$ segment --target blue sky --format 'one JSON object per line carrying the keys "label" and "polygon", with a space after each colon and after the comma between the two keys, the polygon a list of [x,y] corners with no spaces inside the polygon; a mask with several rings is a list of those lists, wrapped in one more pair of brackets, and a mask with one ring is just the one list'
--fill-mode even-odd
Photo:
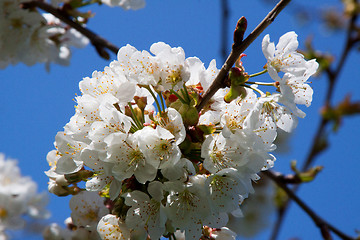
{"label": "blue sky", "polygon": [[[60,131],[74,113],[74,97],[78,91],[78,83],[83,77],[90,76],[94,70],[101,70],[111,62],[99,58],[93,47],[89,45],[84,49],[74,49],[70,67],[52,65],[49,73],[42,64],[29,67],[20,64],[0,71],[1,102],[0,107],[0,152],[5,153],[7,157],[18,159],[23,175],[31,176],[38,184],[40,191],[47,191],[47,178],[43,172],[47,170],[46,153],[52,149],[56,133]],[[138,11],[124,11],[120,8],[98,7],[94,8],[95,18],[91,19],[88,27],[120,47],[129,43],[139,50],[149,50],[152,43],[162,41],[174,47],[181,46],[185,51],[187,57],[196,56],[202,60],[206,66],[215,58],[219,69],[223,63],[220,54],[220,1],[210,0],[174,1],[147,0],[146,8]],[[338,132],[329,136],[330,148],[317,158],[316,164],[323,165],[324,169],[314,182],[304,185],[299,192],[300,197],[321,216],[340,229],[350,235],[355,235],[355,229],[360,229],[359,185],[360,177],[358,171],[360,164],[359,117],[347,118]],[[331,52],[338,58],[344,40],[341,35],[333,34],[317,23],[300,24],[293,16],[299,2],[310,9],[319,9],[328,6],[340,6],[336,0],[320,1],[294,1],[246,51],[247,57],[243,59],[246,70],[250,73],[258,72],[266,62],[261,51],[261,40],[266,33],[270,34],[271,40],[276,42],[281,35],[289,31],[295,31],[299,36],[299,40],[301,47],[308,35],[314,35],[314,46],[324,52]],[[313,78],[312,85],[314,89],[313,104],[307,109],[302,108],[307,114],[307,118],[299,120],[299,125],[290,141],[291,151],[286,154],[278,154],[274,169],[288,173],[291,160],[295,159],[299,162],[304,160],[319,122],[319,113],[327,86],[325,78]],[[293,203],[278,239],[296,238],[303,239],[322,239],[319,231],[310,218]],[[230,14],[229,47],[231,46],[232,32],[238,18],[245,16],[248,21],[248,34],[262,19],[273,6],[262,1],[240,1],[230,0]],[[360,100],[360,81],[359,55],[352,52],[337,84],[333,103],[339,102],[347,93],[351,93],[353,100]],[[61,223],[71,214],[68,205],[69,198],[50,197],[49,210],[53,213],[50,221]],[[269,233],[265,232],[255,239],[267,239]],[[117,57],[112,53],[111,60]]]}

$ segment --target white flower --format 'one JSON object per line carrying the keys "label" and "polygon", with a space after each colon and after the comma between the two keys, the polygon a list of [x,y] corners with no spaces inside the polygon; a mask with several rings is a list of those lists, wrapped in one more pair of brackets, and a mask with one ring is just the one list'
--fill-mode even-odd
{"label": "white flower", "polygon": [[196,175],[196,171],[192,162],[187,159],[183,158],[181,158],[176,164],[168,168],[162,169],[161,172],[165,178],[166,178],[170,181],[181,180],[181,181],[185,181],[189,175]]}
{"label": "white flower", "polygon": [[210,200],[214,211],[231,213],[239,215],[241,211],[239,207],[244,197],[247,197],[249,190],[245,184],[244,184],[240,174],[236,169],[232,168],[227,168],[209,176],[206,181],[206,183],[210,188]]}
{"label": "white flower", "polygon": [[45,193],[41,194],[37,194],[37,185],[31,178],[22,176],[15,160],[5,158],[4,154],[0,153],[0,232],[1,232],[7,229],[23,228],[25,222],[22,216],[28,216],[32,218],[49,218],[49,212],[45,209],[47,202],[47,197]]}
{"label": "white flower", "polygon": [[158,84],[164,89],[172,89],[177,90],[182,87],[183,84],[188,80],[190,76],[190,72],[188,70],[188,61],[185,61],[185,55],[184,50],[180,47],[175,48],[171,48],[169,45],[162,42],[159,42],[154,44],[150,47],[150,51],[156,56],[158,67],[157,72],[159,80],[160,80]]}
{"label": "white flower", "polygon": [[281,71],[285,73],[290,73],[295,76],[306,76],[306,79],[316,72],[318,64],[315,60],[307,61],[305,60],[303,55],[295,51],[298,47],[297,34],[294,32],[289,32],[280,37],[279,42],[275,47],[274,43],[270,41],[269,35],[265,36],[262,42],[262,50],[264,55],[268,62],[267,65],[267,69],[270,75],[273,80],[278,81],[281,79],[278,75],[278,72]]}
{"label": "white flower", "polygon": [[22,9],[19,5],[23,1],[17,0],[10,1],[6,0],[0,1],[0,29],[2,29],[0,36],[0,51],[2,54],[2,58],[0,61],[0,68],[4,68],[11,64],[16,64],[22,62],[30,66],[38,62],[46,64],[47,71],[49,68],[49,64],[52,62],[63,65],[68,65],[71,54],[70,46],[83,47],[88,44],[89,40],[75,30],[68,28],[57,19],[50,14],[41,14],[35,10]]}
{"label": "white flower", "polygon": [[8,229],[18,229],[23,227],[25,223],[24,219],[21,218],[22,216],[26,211],[26,202],[22,201],[22,199],[17,196],[13,196],[9,194],[1,193],[0,191],[0,232],[5,230]]}
{"label": "white flower", "polygon": [[144,85],[152,85],[153,87],[163,91],[171,89],[177,90],[183,86],[183,84],[192,85],[198,84],[200,79],[205,79],[209,81],[206,73],[202,63],[198,58],[194,57],[185,59],[185,55],[184,50],[180,47],[173,48],[163,42],[159,42],[153,44],[150,48],[150,52],[154,54],[155,56],[146,51],[139,51],[135,48],[129,45],[121,48],[118,53],[118,60],[111,63],[110,68],[115,72],[119,74],[122,73],[130,80],[128,81]]}
{"label": "white flower", "polygon": [[103,95],[110,94],[117,98],[115,102],[126,103],[132,100],[134,96],[136,90],[135,83],[131,82],[127,79],[122,71],[116,71],[116,68],[105,67],[104,71],[94,71],[91,78],[86,76],[79,84],[80,91],[84,94],[88,94],[96,98],[100,98],[99,102],[101,102]]}
{"label": "white flower", "polygon": [[140,84],[147,85],[151,84],[153,86],[157,84],[158,80],[155,75],[158,67],[156,62],[153,56],[149,52],[145,51],[140,52],[132,46],[128,44],[120,49],[117,55],[118,60],[111,63],[110,66],[115,72],[119,72],[125,75],[129,80]]}
{"label": "white flower", "polygon": [[140,150],[144,153],[146,160],[149,164],[158,169],[162,169],[170,167],[177,163],[181,156],[181,152],[179,148],[176,143],[174,135],[167,130],[159,126],[155,130],[151,127],[147,127],[143,128],[139,134],[138,141],[139,139],[139,146]]}
{"label": "white flower", "polygon": [[182,118],[179,112],[173,108],[170,108],[172,107],[166,109],[166,116],[164,117],[159,117],[155,119],[158,120],[160,126],[169,131],[173,134],[176,140],[176,144],[178,145],[184,141],[186,135],[185,126],[184,126]]}
{"label": "white flower", "polygon": [[145,7],[145,1],[143,0],[101,0],[101,2],[107,5],[112,7],[119,6],[126,10],[132,9],[133,10],[137,10]]}
{"label": "white flower", "polygon": [[60,157],[57,162],[55,172],[59,174],[64,174],[73,173],[79,171],[83,166],[83,162],[81,161],[77,158],[80,154],[83,149],[86,145],[84,143],[77,141],[73,140],[71,135],[67,135],[66,133],[62,132],[58,132],[55,138],[55,144],[59,152]]}
{"label": "white flower", "polygon": [[86,182],[86,187],[87,191],[99,191],[101,190],[108,184],[112,181],[111,169],[113,165],[113,164],[105,162],[100,160],[99,155],[104,152],[102,152],[95,149],[87,148],[82,151],[82,152],[80,157],[83,161],[86,166],[89,167],[94,170],[95,173],[92,179]]}
{"label": "white flower", "polygon": [[295,76],[291,74],[285,74],[281,80],[279,80],[280,85],[279,85],[282,96],[288,101],[292,103],[304,105],[306,105],[308,108],[311,104],[312,100],[313,90],[306,82],[307,78],[303,76]]}
{"label": "white flower", "polygon": [[186,239],[200,239],[203,223],[212,217],[212,211],[209,204],[208,197],[208,188],[204,186],[206,178],[202,175],[198,175],[190,178],[190,182],[186,184],[179,182],[165,182],[165,189],[170,192],[167,199],[166,209],[168,218],[171,222],[174,228],[178,228],[185,231]]}
{"label": "white flower", "polygon": [[236,240],[236,233],[231,230],[230,229],[226,227],[222,227],[222,228],[214,230],[213,230],[211,234],[211,238],[217,239],[220,240]]}
{"label": "white flower", "polygon": [[147,162],[143,153],[140,149],[138,145],[138,138],[140,131],[134,133],[129,135],[121,133],[115,133],[110,135],[104,140],[107,144],[107,157],[104,161],[111,163],[115,163],[112,169],[112,174],[117,180],[121,181],[134,175],[139,182],[143,184],[148,181],[152,181],[156,177],[157,169],[152,165]]}
{"label": "white flower", "polygon": [[69,204],[71,211],[71,218],[73,222],[77,227],[84,227],[89,230],[95,230],[98,223],[101,218],[110,211],[105,207],[104,202],[105,199],[100,197],[98,193],[94,192],[89,192],[85,191],[73,196],[70,200]]}
{"label": "white flower", "polygon": [[114,239],[121,240],[130,240],[130,232],[125,223],[121,221],[120,220],[119,218],[114,215],[110,214],[108,214],[103,217],[102,217],[97,226],[97,231],[99,234],[101,239],[104,240],[110,240]]}
{"label": "white flower", "polygon": [[202,145],[201,153],[201,157],[205,159],[203,163],[204,166],[209,172],[214,173],[226,168],[238,168],[246,164],[248,160],[247,155],[247,150],[243,148],[235,138],[226,138],[221,134],[213,134],[208,136],[205,140]]}
{"label": "white flower", "polygon": [[207,91],[213,81],[217,75],[219,71],[220,70],[216,68],[216,61],[214,58],[210,63],[208,69],[207,67],[206,71],[205,71],[200,74],[200,78],[199,80],[203,89],[204,92]]}
{"label": "white flower", "polygon": [[106,103],[100,105],[99,110],[100,108],[100,116],[103,121],[97,121],[92,124],[88,136],[92,141],[101,143],[107,136],[115,132],[128,133],[131,127],[131,122],[132,122],[131,118],[125,115],[120,112],[110,103],[106,102]]}
{"label": "white flower", "polygon": [[52,223],[46,227],[43,232],[43,236],[44,240],[70,240],[71,238],[72,233],[69,229],[65,229],[60,226],[56,223]]}
{"label": "white flower", "polygon": [[146,230],[148,233],[151,239],[159,239],[165,231],[165,223],[167,218],[165,214],[164,206],[162,205],[161,201],[164,197],[163,192],[163,188],[161,183],[157,181],[154,181],[148,184],[148,191],[151,197],[143,192],[137,190],[124,195],[126,205],[131,206],[127,213],[126,220],[126,225],[131,229],[137,231]]}
{"label": "white flower", "polygon": [[269,182],[265,181],[267,179],[262,179],[254,185],[255,189],[255,193],[250,195],[249,198],[245,199],[241,206],[242,211],[244,216],[238,217],[231,214],[229,216],[229,221],[226,226],[236,232],[240,236],[248,238],[255,238],[256,234],[266,229],[271,221],[270,219],[275,208],[274,197],[273,185]]}
{"label": "white flower", "polygon": [[244,123],[249,114],[254,108],[257,101],[257,97],[255,93],[251,90],[247,90],[246,96],[244,99],[238,98],[228,104],[226,104],[222,110],[223,113],[221,117],[221,126],[223,127],[222,134],[226,137],[230,137],[231,135],[244,128]]}
{"label": "white flower", "polygon": [[[279,128],[287,132],[291,132],[292,130],[296,128],[298,121],[297,117],[286,107],[277,103],[281,101],[281,94],[272,94],[272,95],[260,97],[251,111],[250,111],[248,119],[258,119],[259,122],[263,121],[264,123],[269,122],[270,124],[261,128],[265,129],[262,131],[269,131],[273,130],[275,124]],[[264,120],[268,118],[268,121]]]}

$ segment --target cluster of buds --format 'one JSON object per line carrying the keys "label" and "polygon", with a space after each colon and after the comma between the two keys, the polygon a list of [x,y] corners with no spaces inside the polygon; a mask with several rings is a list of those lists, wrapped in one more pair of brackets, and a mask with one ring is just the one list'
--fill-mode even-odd
{"label": "cluster of buds", "polygon": [[[277,147],[274,143],[279,128],[289,133],[297,126],[297,119],[306,115],[296,106],[302,104],[309,106],[312,99],[312,89],[307,83],[308,78],[315,73],[318,66],[315,60],[306,61],[296,50],[298,44],[295,32],[290,32],[281,37],[277,46],[270,42],[268,34],[263,40],[262,47],[267,62],[261,74],[248,74],[240,60],[230,73],[227,87],[220,89],[200,110],[196,109],[218,72],[215,61],[211,61],[208,68],[196,57],[185,58],[183,48],[173,48],[162,42],[151,45],[150,52],[137,50],[128,44],[120,49],[116,60],[102,71],[94,71],[91,77],[86,77],[79,84],[82,95],[76,98],[76,112],[62,132],[57,133],[55,140],[55,149],[47,155],[51,168],[47,173],[50,179],[49,191],[59,195],[74,194],[71,204],[73,211],[71,218],[75,231],[87,231],[93,238],[110,239],[158,239],[162,236],[173,238],[180,235],[187,239],[214,238],[220,234],[221,239],[235,239],[235,233],[228,227],[229,219],[236,219],[242,216],[240,205],[253,191],[252,182],[259,179],[258,172],[271,168],[276,158],[270,153]],[[274,81],[270,82],[253,82],[248,80],[267,72]],[[261,85],[275,89],[274,93],[264,92],[259,89]]]}

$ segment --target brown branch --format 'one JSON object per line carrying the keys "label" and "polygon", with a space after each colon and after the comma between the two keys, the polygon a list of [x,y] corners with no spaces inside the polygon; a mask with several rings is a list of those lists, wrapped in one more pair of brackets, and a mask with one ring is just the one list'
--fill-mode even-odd
{"label": "brown branch", "polygon": [[286,192],[290,199],[291,199],[297,203],[299,207],[303,209],[320,229],[321,233],[325,240],[326,239],[331,239],[330,233],[329,230],[330,230],[342,239],[347,240],[354,240],[356,239],[349,236],[348,236],[332,225],[323,219],[318,215],[306,204],[290,189],[288,188],[286,184],[283,183],[282,179],[277,177],[278,176],[271,171],[269,169],[268,171],[264,171],[263,173],[272,180],[282,189]]}
{"label": "brown branch", "polygon": [[34,1],[24,2],[20,6],[25,9],[34,8],[39,8],[53,15],[58,18],[63,22],[71,27],[75,29],[88,38],[97,51],[100,56],[107,59],[111,58],[106,50],[107,49],[111,51],[117,55],[119,48],[107,40],[101,37],[95,33],[76,22],[72,20],[70,16],[68,15],[66,11],[59,9],[55,8],[49,4],[41,1],[33,0]]}
{"label": "brown branch", "polygon": [[287,184],[299,184],[303,182],[299,176],[295,174],[296,175],[290,175],[292,174],[286,175],[284,175],[278,172],[272,172],[273,175],[277,177],[276,178],[282,182],[282,183]]}
{"label": "brown branch", "polygon": [[[326,94],[325,102],[324,106],[330,106],[332,98],[335,88],[335,84],[341,71],[343,67],[349,52],[352,48],[355,42],[351,37],[353,32],[355,28],[355,23],[358,16],[354,15],[349,22],[347,33],[347,37],[346,42],[339,61],[337,66],[334,71],[329,68],[326,72],[328,76],[328,80],[329,84]],[[329,121],[323,118],[322,118],[316,134],[313,141],[311,149],[307,157],[305,162],[302,167],[302,171],[306,170],[310,167],[316,156],[319,152],[317,148],[325,131],[327,125]]]}
{"label": "brown branch", "polygon": [[[329,68],[326,71],[328,78],[329,85],[328,86],[324,103],[325,106],[330,106],[333,95],[335,88],[335,84],[337,81],[340,73],[349,54],[348,54],[355,44],[355,43],[360,41],[360,39],[356,38],[352,38],[352,34],[357,28],[355,24],[357,19],[357,15],[354,15],[350,20],[347,29],[347,35],[344,49],[343,50],[339,61],[337,66],[333,70]],[[319,148],[327,126],[329,122],[326,118],[321,118],[321,121],[314,136],[310,150],[308,154],[304,163],[301,168],[301,171],[305,171],[311,166],[315,159],[317,155],[321,152]],[[277,239],[283,220],[284,222],[285,215],[290,204],[290,200],[289,198],[278,212],[278,217],[274,225],[272,233],[270,239],[273,240]],[[299,184],[292,189],[295,193],[300,186]]]}
{"label": "brown branch", "polygon": [[262,21],[241,43],[237,44],[237,43],[233,44],[232,50],[230,54],[216,77],[209,88],[204,94],[202,99],[197,107],[198,112],[203,108],[213,95],[222,87],[228,73],[230,69],[234,64],[239,57],[256,38],[272,23],[277,16],[285,7],[291,0],[280,0],[278,3],[268,14]]}

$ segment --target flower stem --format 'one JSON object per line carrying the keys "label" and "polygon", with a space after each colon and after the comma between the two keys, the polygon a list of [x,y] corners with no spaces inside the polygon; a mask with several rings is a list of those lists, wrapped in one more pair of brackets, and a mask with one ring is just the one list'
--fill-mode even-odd
{"label": "flower stem", "polygon": [[162,93],[158,94],[160,95],[161,104],[162,108],[163,113],[164,112],[166,108],[165,107],[164,101]]}
{"label": "flower stem", "polygon": [[265,86],[274,86],[274,83],[259,82],[256,82],[248,81],[245,83],[251,84],[255,84]]}
{"label": "flower stem", "polygon": [[267,69],[264,69],[263,71],[256,73],[252,74],[249,76],[250,78],[258,76],[263,74],[267,72]]}
{"label": "flower stem", "polygon": [[190,104],[191,100],[189,96],[189,94],[186,87],[185,83],[183,84],[184,94],[185,94],[189,104]]}
{"label": "flower stem", "polygon": [[262,96],[266,94],[259,89],[255,88],[254,88],[250,86],[246,85],[242,85],[245,87],[253,90],[257,92]]}
{"label": "flower stem", "polygon": [[148,90],[154,99],[155,102],[158,109],[158,112],[161,112],[162,109],[161,108],[157,98],[153,91],[151,89],[149,85],[145,85],[147,86],[142,86]]}
{"label": "flower stem", "polygon": [[171,89],[170,92],[176,96],[183,104],[187,104],[186,100],[183,99],[178,93]]}
{"label": "flower stem", "polygon": [[130,102],[128,102],[128,105],[132,114],[132,119],[134,120],[135,124],[138,129],[142,129],[143,127],[142,123],[140,122],[135,113]]}

